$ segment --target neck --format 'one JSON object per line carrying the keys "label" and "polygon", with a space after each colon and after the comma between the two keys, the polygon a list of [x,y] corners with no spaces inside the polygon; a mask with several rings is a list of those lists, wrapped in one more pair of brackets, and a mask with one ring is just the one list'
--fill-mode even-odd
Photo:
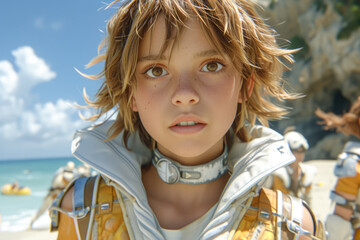
{"label": "neck", "polygon": [[299,167],[299,163],[295,161],[296,162],[291,163],[290,165],[292,169],[297,169]]}
{"label": "neck", "polygon": [[301,169],[299,163],[300,162],[295,161],[294,163],[290,164],[291,169],[292,167],[293,173],[292,178],[295,179],[299,178],[298,177],[301,173]]}
{"label": "neck", "polygon": [[229,179],[229,174],[227,173],[221,177],[209,183],[193,185],[180,183],[170,184],[164,183],[159,176],[155,167],[152,165],[148,168],[143,170],[142,179],[147,195],[150,207],[152,208],[161,226],[170,229],[178,229],[194,221],[203,215],[212,207],[217,203]]}
{"label": "neck", "polygon": [[183,165],[189,166],[194,165],[200,165],[209,162],[209,159],[214,159],[221,155],[223,153],[224,149],[224,144],[222,139],[209,149],[203,152],[202,154],[194,156],[187,156],[179,155],[169,150],[162,145],[158,143],[157,143],[156,147],[160,153],[168,158],[173,160]]}

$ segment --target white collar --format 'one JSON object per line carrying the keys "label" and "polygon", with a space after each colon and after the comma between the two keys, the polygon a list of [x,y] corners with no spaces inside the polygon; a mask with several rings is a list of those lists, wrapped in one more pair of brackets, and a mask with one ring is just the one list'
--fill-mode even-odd
{"label": "white collar", "polygon": [[223,153],[215,159],[207,163],[199,165],[191,166],[186,166],[166,157],[159,152],[157,148],[153,151],[154,155],[152,159],[152,162],[156,169],[161,179],[166,183],[170,184],[174,184],[178,182],[185,184],[202,184],[210,182],[217,179],[225,174],[228,168],[227,160],[228,158],[228,152],[227,147],[225,144]]}
{"label": "white collar", "polygon": [[[75,157],[82,161],[112,180],[118,184],[126,191],[141,203],[147,202],[146,194],[141,181],[141,166],[150,163],[151,159],[151,152],[140,140],[138,134],[133,134],[129,137],[128,144],[130,151],[124,146],[121,134],[111,141],[104,141],[107,137],[107,131],[114,122],[109,121],[95,128],[91,127],[77,131],[74,136],[72,144],[72,152]],[[242,194],[262,178],[270,174],[277,169],[294,161],[295,159],[291,152],[282,135],[279,134],[271,129],[261,126],[247,126],[248,130],[252,139],[250,142],[242,142],[236,137],[228,154],[228,160],[229,170],[232,175],[223,194],[225,201]]]}

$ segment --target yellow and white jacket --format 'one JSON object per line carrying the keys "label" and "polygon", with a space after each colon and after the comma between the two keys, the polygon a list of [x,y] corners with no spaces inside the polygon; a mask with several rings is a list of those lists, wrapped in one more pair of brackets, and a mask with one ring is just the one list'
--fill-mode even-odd
{"label": "yellow and white jacket", "polygon": [[[98,127],[81,130],[76,132],[72,145],[73,155],[83,162],[89,165],[101,174],[102,178],[97,178],[90,204],[85,204],[84,195],[89,191],[85,191],[86,179],[80,179],[69,185],[67,189],[74,185],[75,189],[73,204],[75,210],[67,212],[59,208],[63,195],[58,196],[51,210],[52,222],[52,229],[56,230],[60,211],[75,218],[76,222],[78,239],[139,239],[161,240],[165,239],[161,233],[159,224],[147,201],[146,193],[141,180],[141,166],[151,161],[151,151],[144,146],[136,134],[129,137],[128,146],[132,151],[127,150],[123,144],[121,135],[110,141],[104,141],[111,122],[108,122]],[[296,239],[302,234],[310,236],[314,239],[325,239],[324,230],[313,216],[316,227],[315,237],[301,228],[302,210],[303,202],[298,199],[286,196],[280,193],[262,189],[263,182],[272,172],[292,162],[294,158],[281,135],[268,128],[260,126],[255,126],[248,129],[253,140],[246,143],[234,138],[231,144],[228,159],[229,169],[231,176],[217,204],[214,212],[209,221],[193,239]],[[107,191],[108,196],[112,196],[112,202],[102,202],[101,199]],[[78,225],[85,218],[89,222],[84,229]],[[108,228],[113,230],[107,232]],[[106,227],[107,222],[110,227]],[[100,214],[105,211],[104,215]]]}

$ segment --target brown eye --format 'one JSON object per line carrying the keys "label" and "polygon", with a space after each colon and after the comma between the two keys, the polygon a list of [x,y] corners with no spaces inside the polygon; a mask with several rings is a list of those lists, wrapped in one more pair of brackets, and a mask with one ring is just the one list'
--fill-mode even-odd
{"label": "brown eye", "polygon": [[221,63],[217,62],[212,62],[205,64],[202,69],[202,71],[209,72],[217,72],[223,68],[223,65]]}
{"label": "brown eye", "polygon": [[159,67],[155,67],[151,69],[153,70],[151,71],[154,76],[158,77],[162,75],[163,71],[163,69]]}
{"label": "brown eye", "polygon": [[207,65],[207,70],[211,72],[212,72],[216,71],[218,67],[217,64],[218,63],[210,63],[208,64]]}
{"label": "brown eye", "polygon": [[149,77],[154,78],[160,77],[166,75],[167,73],[167,71],[163,68],[158,66],[154,66],[156,67],[153,67],[147,70],[146,73]]}

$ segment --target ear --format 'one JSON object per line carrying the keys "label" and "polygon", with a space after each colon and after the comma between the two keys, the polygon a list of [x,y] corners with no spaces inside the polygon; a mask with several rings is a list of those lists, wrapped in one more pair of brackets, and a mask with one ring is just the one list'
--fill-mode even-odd
{"label": "ear", "polygon": [[238,102],[241,103],[246,102],[248,98],[249,97],[250,97],[253,91],[253,90],[255,83],[255,78],[254,74],[252,74],[249,79],[248,87],[247,91],[248,95],[248,97],[244,96],[241,96],[240,94]]}
{"label": "ear", "polygon": [[130,102],[131,100],[130,104],[132,111],[137,112],[138,112],[138,109],[135,98],[136,97],[132,96]]}

